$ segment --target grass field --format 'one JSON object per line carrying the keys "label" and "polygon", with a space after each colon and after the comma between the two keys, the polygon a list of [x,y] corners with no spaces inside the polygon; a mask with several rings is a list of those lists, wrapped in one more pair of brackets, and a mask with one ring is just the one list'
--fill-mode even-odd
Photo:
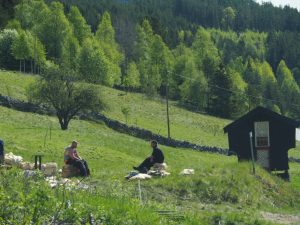
{"label": "grass field", "polygon": [[[237,164],[235,157],[228,157],[215,154],[201,153],[190,150],[176,149],[162,146],[172,175],[163,179],[156,179],[142,183],[144,204],[151,206],[155,205],[159,208],[170,209],[175,209],[185,214],[191,211],[198,217],[205,215],[209,218],[218,215],[228,216],[250,222],[252,218],[259,218],[260,211],[283,212],[290,214],[296,213],[300,204],[300,195],[299,191],[300,186],[299,173],[300,166],[292,163],[292,180],[291,184],[283,182],[277,178],[271,176],[262,170],[258,170],[258,178],[252,177],[250,164]],[[89,162],[93,175],[87,182],[96,186],[101,193],[137,198],[136,183],[129,183],[124,181],[123,177],[130,171],[132,166],[138,164],[145,156],[150,154],[149,143],[129,136],[112,131],[102,124],[75,120],[71,125],[69,131],[60,131],[55,118],[27,113],[18,112],[7,108],[0,107],[0,123],[1,137],[5,142],[7,152],[11,151],[16,154],[24,156],[24,160],[33,161],[32,155],[38,152],[44,153],[44,161],[56,161],[61,167],[63,163],[63,150],[71,140],[76,139],[80,141],[79,151],[85,159]],[[183,177],[177,174],[184,168],[194,168],[197,175],[190,177]],[[52,122],[51,139],[49,128]]]}
{"label": "grass field", "polygon": [[11,97],[22,100],[27,101],[26,93],[26,89],[29,85],[30,84],[35,81],[36,77],[32,75],[28,75],[17,73],[19,72],[15,72],[1,71],[0,69],[0,93],[3,95],[11,96]]}
{"label": "grass field", "polygon": [[289,151],[289,156],[293,157],[297,159],[300,159],[300,142],[297,142],[296,144],[296,148]]}
{"label": "grass field", "polygon": [[[122,112],[122,108],[126,108],[129,109],[129,114],[127,122],[130,125],[136,126],[153,131],[155,133],[167,136],[166,109],[164,99],[159,98],[151,99],[142,94],[134,93],[128,93],[114,89],[98,85],[99,89],[102,93],[103,99],[107,107],[102,113],[111,118],[126,123],[126,119]],[[171,136],[176,139],[184,140],[203,145],[223,147],[228,148],[227,136],[223,131],[224,127],[231,122],[231,121],[189,111],[178,107],[176,102],[171,101],[170,106]],[[27,97],[26,90],[30,83],[34,82],[36,76],[20,74],[16,72],[8,72],[0,71],[0,94],[11,96],[11,97],[27,101]],[[290,151],[292,156],[300,159],[300,143],[297,143],[297,150]]]}
{"label": "grass field", "polygon": [[[141,94],[131,93],[127,93],[99,85],[99,89],[102,93],[103,99],[107,106],[103,113],[109,117],[109,118],[116,119],[125,123],[125,117],[122,113],[122,108],[128,108],[129,110],[128,124],[144,128],[165,136],[167,136],[166,114],[166,108],[163,99],[158,99],[152,100]],[[170,102],[171,137],[181,140],[185,140],[204,145],[227,147],[227,137],[223,131],[223,127],[229,123],[230,121],[217,118],[188,111],[176,106],[176,102]],[[26,89],[30,83],[34,81],[35,77],[28,75],[20,75],[19,73],[7,72],[0,72],[0,94],[7,95],[18,99],[27,100],[26,93]]]}
{"label": "grass field", "polygon": [[[63,151],[72,139],[77,139],[80,143],[79,152],[90,164],[92,175],[86,182],[95,186],[100,197],[96,200],[91,196],[87,196],[86,200],[94,209],[99,207],[99,201],[109,208],[109,201],[114,198],[111,211],[113,216],[118,217],[118,212],[123,215],[128,211],[130,221],[126,224],[144,224],[148,217],[152,224],[272,224],[262,220],[261,213],[266,212],[285,214],[299,214],[300,200],[300,164],[290,164],[292,182],[286,183],[258,168],[257,176],[251,175],[251,165],[247,163],[238,164],[235,157],[228,157],[215,154],[201,153],[185,149],[178,149],[161,146],[165,154],[171,176],[161,179],[160,178],[142,182],[142,192],[143,206],[145,217],[138,218],[136,206],[140,204],[137,200],[137,182],[128,182],[123,179],[125,175],[151,152],[148,142],[123,134],[118,133],[108,128],[104,124],[77,120],[72,121],[68,131],[61,131],[55,117],[42,116],[30,113],[24,113],[0,107],[0,139],[4,139],[7,152],[11,151],[15,154],[23,156],[26,161],[33,161],[32,155],[38,152],[44,153],[44,161],[53,161],[58,163],[61,168],[63,164]],[[128,94],[108,88],[102,87],[103,95],[108,105],[105,114],[112,118],[124,120],[120,106],[128,104],[132,113],[129,122],[154,131],[160,126],[164,126],[163,103],[147,99],[139,94]],[[226,137],[221,130],[229,121],[194,113],[172,106],[171,115],[174,120],[173,127],[174,131],[178,129],[176,138],[193,141],[193,135],[199,135],[199,144],[226,146]],[[0,76],[0,93],[21,99],[26,100],[25,90],[27,85],[35,79],[30,76],[22,76],[14,73],[2,72]],[[160,217],[152,211],[161,210],[174,210],[184,215],[183,219],[176,221]],[[196,175],[189,177],[183,177],[178,174],[183,168],[194,168]],[[298,150],[292,150],[290,154],[299,157]],[[198,129],[192,124],[202,124],[202,128]],[[142,107],[138,104],[140,100],[146,102]],[[125,198],[129,203],[122,205]],[[159,113],[155,115],[155,109],[159,109]],[[190,118],[185,124],[185,117]],[[77,200],[82,201],[81,194]],[[219,131],[213,127],[218,125]],[[135,223],[133,218],[140,222]],[[144,119],[143,114],[147,115]]]}

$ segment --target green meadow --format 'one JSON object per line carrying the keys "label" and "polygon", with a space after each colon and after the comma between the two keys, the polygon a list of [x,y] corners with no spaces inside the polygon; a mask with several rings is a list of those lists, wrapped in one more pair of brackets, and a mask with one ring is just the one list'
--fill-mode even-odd
{"label": "green meadow", "polygon": [[[158,98],[150,99],[142,94],[132,93],[128,93],[99,85],[99,91],[101,91],[103,99],[106,105],[106,109],[102,113],[112,119],[115,119],[125,123],[126,121],[125,117],[122,112],[122,108],[126,108],[129,109],[128,124],[150,130],[155,133],[167,136],[166,109],[165,100]],[[227,125],[231,121],[210,116],[192,112],[178,107],[176,102],[170,102],[170,115],[171,137],[177,139],[190,141],[194,143],[211,146],[227,147],[227,137],[223,131],[223,127]],[[11,72],[0,72],[0,94],[9,96],[26,101],[28,100],[26,92],[28,85],[36,79],[36,76],[25,75]]]}
{"label": "green meadow", "polygon": [[[100,91],[101,91],[106,107],[102,113],[110,118],[126,123],[126,117],[122,112],[122,108],[126,108],[129,109],[129,113],[126,124],[150,130],[155,133],[167,136],[166,107],[164,99],[157,97],[153,99],[149,98],[143,94],[135,93],[128,93],[114,89],[99,85],[98,86]],[[185,140],[202,145],[223,147],[228,148],[227,136],[223,131],[224,127],[232,121],[223,119],[186,110],[178,106],[178,102],[170,101],[170,117],[171,137],[180,140]],[[0,94],[10,96],[17,99],[28,101],[27,92],[28,86],[37,79],[37,76],[21,74],[17,72],[0,71]],[[296,158],[300,158],[300,144],[298,141],[297,145],[297,149],[289,151],[290,155]]]}
{"label": "green meadow", "polygon": [[[162,146],[171,175],[167,177],[141,181],[141,189],[142,199],[139,199],[138,182],[127,182],[123,177],[152,152],[148,142],[111,130],[101,123],[78,120],[72,120],[68,131],[61,131],[55,117],[20,112],[0,106],[0,138],[4,140],[6,151],[23,156],[24,160],[33,162],[33,154],[42,153],[44,162],[56,161],[61,169],[63,165],[63,150],[74,138],[80,142],[78,150],[82,157],[88,161],[93,175],[82,182],[90,186],[88,191],[68,191],[61,189],[51,189],[40,179],[26,181],[19,170],[13,170],[9,172],[1,171],[0,203],[7,206],[0,210],[1,215],[15,215],[10,221],[16,221],[26,214],[16,214],[15,210],[20,209],[27,213],[27,219],[34,218],[43,218],[47,220],[57,212],[53,208],[58,208],[69,200],[73,203],[71,207],[63,207],[59,219],[66,218],[70,224],[87,224],[90,212],[104,224],[276,224],[276,222],[262,217],[263,211],[288,216],[298,214],[300,205],[300,164],[290,163],[291,182],[287,183],[259,168],[255,177],[251,173],[251,164],[245,163],[239,164],[234,156],[230,157],[216,154],[202,153],[187,149],[173,148]],[[107,106],[104,115],[126,122],[120,107],[130,107],[131,114],[128,123],[165,135],[165,102],[148,99],[140,94],[127,93],[100,86]],[[172,102],[171,110],[172,126],[172,133],[176,139],[188,140],[201,144],[227,147],[227,141],[222,129],[229,121],[187,111],[178,107]],[[15,98],[26,100],[26,87],[36,78],[9,72],[0,72],[0,93]],[[42,203],[44,198],[48,199],[44,205],[33,204],[25,210],[24,205],[30,204],[27,195]],[[185,168],[195,168],[195,176],[182,176],[178,174]],[[175,215],[160,215],[160,211],[171,210]],[[295,157],[299,157],[299,148],[289,152]],[[32,187],[27,193],[24,187]],[[141,100],[145,105],[138,105]],[[49,210],[40,211],[41,207]]]}

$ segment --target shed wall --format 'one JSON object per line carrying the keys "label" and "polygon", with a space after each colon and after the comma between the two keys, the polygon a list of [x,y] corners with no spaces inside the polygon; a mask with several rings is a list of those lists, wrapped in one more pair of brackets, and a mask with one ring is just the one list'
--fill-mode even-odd
{"label": "shed wall", "polygon": [[[244,122],[239,124],[239,126],[232,129],[228,132],[229,147],[231,151],[236,152],[239,160],[251,160],[251,154],[249,133],[252,132],[255,138],[254,122],[265,121],[269,121],[270,135],[270,170],[288,170],[288,150],[295,147],[295,129],[293,126],[279,122],[275,119],[266,115],[257,115],[252,118]],[[255,141],[253,137],[254,154],[256,159]]]}

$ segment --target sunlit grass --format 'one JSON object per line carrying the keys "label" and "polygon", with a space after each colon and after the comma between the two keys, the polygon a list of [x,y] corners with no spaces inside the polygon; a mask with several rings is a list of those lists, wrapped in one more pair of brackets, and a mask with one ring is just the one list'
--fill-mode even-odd
{"label": "sunlit grass", "polygon": [[[235,212],[240,207],[255,210],[259,205],[259,210],[271,205],[276,201],[277,206],[274,210],[280,210],[283,206],[287,212],[294,212],[300,203],[300,198],[293,188],[299,188],[299,179],[298,165],[291,164],[291,174],[292,180],[291,184],[283,182],[277,178],[272,178],[265,170],[258,169],[259,179],[251,175],[251,164],[238,164],[235,157],[229,157],[216,154],[202,153],[190,150],[172,148],[161,146],[165,154],[171,176],[165,178],[142,182],[143,198],[145,202],[150,203],[157,202],[161,203],[166,202],[165,206],[169,208],[179,204],[183,211],[188,211],[191,204],[196,208],[206,205],[217,204],[212,208],[219,212],[225,205],[230,206],[231,212]],[[128,195],[133,197],[138,195],[131,190],[135,190],[135,183],[127,183],[123,177],[132,170],[132,166],[137,164],[152,152],[148,142],[115,132],[102,124],[77,120],[72,121],[69,131],[60,130],[55,117],[42,116],[30,113],[24,113],[0,107],[0,138],[4,140],[7,152],[11,151],[16,154],[23,156],[25,160],[33,162],[32,155],[38,152],[44,153],[44,161],[53,161],[58,163],[60,168],[63,164],[63,150],[73,139],[77,139],[80,143],[78,151],[89,163],[92,171],[92,177],[90,181],[105,193],[110,193],[115,187],[117,192],[125,193],[129,190]],[[183,177],[178,174],[184,168],[194,168],[197,175],[190,177]],[[288,206],[292,199],[294,206]],[[51,140],[50,137],[50,126],[51,128]]]}
{"label": "sunlit grass", "polygon": [[[150,99],[143,94],[131,93],[127,93],[99,85],[97,86],[102,93],[103,99],[107,106],[107,107],[103,113],[110,118],[125,122],[125,117],[122,113],[122,108],[129,108],[128,124],[150,130],[155,133],[167,136],[166,107],[164,100],[159,98]],[[202,114],[191,112],[176,106],[177,102],[170,102],[170,117],[171,137],[180,140],[184,140],[203,145],[227,147],[227,136],[224,134],[223,129],[230,121]],[[14,98],[25,100],[27,99],[26,92],[28,85],[34,81],[35,77],[33,76],[9,72],[0,72],[0,94],[8,95]]]}
{"label": "sunlit grass", "polygon": [[[215,154],[201,153],[186,149],[180,149],[161,146],[165,154],[171,176],[142,182],[142,195],[144,204],[162,209],[171,209],[185,213],[192,212],[185,220],[186,224],[194,224],[199,219],[211,224],[211,218],[218,218],[222,215],[227,215],[226,221],[234,220],[251,221],[260,215],[260,211],[267,211],[291,213],[296,213],[300,204],[300,183],[299,164],[290,163],[291,183],[286,183],[270,175],[262,169],[258,169],[258,177],[251,176],[251,164],[238,164],[235,156],[229,157]],[[29,113],[24,113],[0,107],[0,138],[5,141],[6,152],[11,151],[15,154],[23,156],[25,160],[33,162],[33,154],[39,152],[44,154],[43,162],[55,161],[61,168],[63,164],[63,150],[74,138],[80,142],[78,151],[89,163],[93,176],[87,181],[97,187],[102,195],[116,196],[116,205],[122,197],[138,199],[136,182],[129,183],[124,180],[124,176],[136,165],[152,152],[148,142],[111,130],[101,123],[76,120],[71,121],[69,130],[64,132],[60,129],[56,118]],[[130,108],[129,123],[161,134],[166,135],[165,110],[165,105],[163,101],[151,100],[140,94],[125,93],[110,88],[99,86],[108,107],[104,113],[109,117],[126,122],[121,110],[121,106]],[[190,112],[174,106],[175,102],[171,102],[171,136],[179,139],[183,139],[206,145],[221,146],[227,146],[227,141],[222,129],[229,121],[205,115]],[[0,76],[0,93],[20,99],[26,100],[26,88],[35,77],[19,75],[14,73],[2,72]],[[189,177],[183,177],[178,174],[184,168],[194,168],[196,175]],[[299,144],[297,149],[289,151],[291,156],[299,158]],[[13,91],[7,91],[3,82]],[[130,202],[125,208],[132,207]],[[97,203],[91,203],[94,207]],[[153,215],[149,213],[145,217]],[[144,221],[143,217],[140,221]]]}

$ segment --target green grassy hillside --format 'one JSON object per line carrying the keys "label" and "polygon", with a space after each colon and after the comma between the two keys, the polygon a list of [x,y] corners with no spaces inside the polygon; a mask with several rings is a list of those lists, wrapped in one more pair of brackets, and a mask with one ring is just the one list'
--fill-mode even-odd
{"label": "green grassy hillside", "polygon": [[[99,89],[102,93],[103,99],[107,106],[106,110],[102,112],[110,118],[116,119],[125,123],[125,118],[122,112],[122,108],[127,107],[130,112],[128,119],[128,124],[144,128],[165,136],[167,136],[166,114],[166,107],[162,99],[149,99],[142,94],[128,93],[98,85]],[[223,127],[230,122],[230,121],[217,118],[188,111],[178,107],[176,107],[176,102],[171,102],[170,107],[171,135],[174,139],[185,140],[204,145],[227,147],[227,137],[223,131]],[[28,75],[23,75],[18,73],[6,72],[0,72],[0,94],[6,95],[23,100],[27,100],[26,93],[26,89],[30,83],[34,81],[35,77]]]}
{"label": "green grassy hillside", "polygon": [[[122,113],[122,108],[129,108],[129,115],[127,123],[130,125],[141,127],[162,135],[167,136],[166,113],[166,107],[163,99],[148,99],[144,94],[131,93],[127,93],[103,86],[98,85],[107,106],[103,113],[110,118],[124,122],[126,122],[125,117]],[[184,140],[203,145],[224,147],[228,148],[227,136],[223,131],[223,127],[232,121],[214,117],[193,112],[177,107],[176,102],[170,102],[171,136],[176,139]],[[26,90],[30,83],[34,82],[36,76],[20,74],[13,72],[8,72],[0,71],[0,94],[11,96],[11,97],[27,101],[27,97]],[[300,159],[300,143],[297,143],[297,149],[290,151],[290,155]]]}
{"label": "green grassy hillside", "polygon": [[[220,213],[226,215],[234,215],[238,218],[243,217],[250,219],[252,213],[258,218],[261,211],[295,213],[300,205],[299,180],[298,181],[300,165],[292,164],[292,184],[285,183],[262,170],[258,170],[258,177],[252,177],[250,164],[237,164],[235,157],[228,157],[215,154],[201,153],[189,150],[177,149],[162,146],[172,175],[165,178],[142,182],[143,199],[145,203],[150,205],[154,203],[161,207],[168,209],[176,207],[183,214],[191,211],[197,215],[200,211],[209,217]],[[1,138],[5,140],[6,150],[22,156],[29,161],[33,161],[32,154],[39,152],[45,154],[44,161],[56,161],[61,167],[63,162],[63,149],[73,138],[80,141],[79,151],[90,164],[93,176],[88,182],[95,184],[100,193],[125,195],[127,197],[136,197],[136,183],[125,182],[123,178],[131,169],[132,165],[139,163],[144,157],[150,153],[149,143],[126,135],[115,132],[100,124],[76,120],[72,123],[69,131],[61,131],[55,122],[55,118],[20,112],[0,107],[0,121]],[[194,168],[197,175],[190,177],[183,177],[177,174],[184,168]],[[50,140],[50,132],[45,133],[52,121],[53,126]]]}
{"label": "green grassy hillside", "polygon": [[[112,217],[118,217],[118,214],[128,216],[129,224],[146,224],[147,218],[151,218],[151,224],[219,224],[219,222],[226,224],[267,224],[261,216],[263,212],[271,212],[275,215],[280,214],[295,214],[299,212],[300,202],[300,165],[291,163],[291,183],[286,183],[258,168],[257,176],[251,175],[251,164],[238,164],[235,157],[229,157],[215,154],[201,153],[185,149],[178,149],[161,146],[165,154],[171,176],[161,179],[160,178],[142,182],[142,196],[144,207],[144,217],[138,218],[136,206],[140,204],[137,200],[137,182],[128,182],[123,179],[125,175],[146,156],[150,154],[151,150],[147,142],[127,135],[118,133],[108,128],[104,124],[77,120],[72,121],[68,131],[61,131],[55,117],[43,116],[30,113],[24,113],[0,107],[0,138],[4,140],[6,145],[6,150],[22,156],[28,161],[33,161],[33,154],[40,152],[44,154],[44,161],[56,161],[61,168],[63,164],[63,150],[71,140],[76,139],[80,142],[79,151],[84,158],[89,162],[93,176],[84,182],[94,185],[100,198],[87,195],[86,200],[92,206],[90,210],[97,209],[101,201],[105,210],[111,209]],[[125,96],[123,92],[102,87],[103,95],[109,107],[105,112],[110,118],[122,119],[120,107],[123,102],[134,108],[139,109],[137,114],[141,121],[136,125],[150,129],[153,122],[163,127],[164,121],[163,114],[156,116],[153,109],[158,108],[162,111],[164,104],[150,100],[143,100],[148,103],[143,107],[138,106],[138,99],[143,97],[138,94],[129,94]],[[183,129],[178,131],[178,139],[183,139],[194,134],[203,134],[203,139],[204,144],[219,143],[220,147],[226,144],[225,136],[220,131],[215,134],[206,127],[201,129],[189,128],[179,116],[183,114],[190,118],[189,124],[219,124],[220,130],[228,121],[189,112],[173,106],[173,117],[178,116],[177,127]],[[5,72],[0,74],[0,93],[17,98],[26,100],[25,88],[35,77]],[[159,215],[153,211],[160,210],[175,210],[184,216],[179,221],[157,216]],[[183,177],[178,174],[183,168],[194,168],[196,175],[189,177]],[[84,208],[83,204],[84,192],[76,198],[79,203],[78,208]],[[143,120],[143,114],[149,115],[149,120]],[[109,202],[113,198],[115,203],[110,206]],[[55,199],[57,196],[52,192],[51,196]],[[0,194],[0,201],[6,200]],[[128,202],[123,204],[124,199]],[[106,224],[117,224],[116,222]]]}

